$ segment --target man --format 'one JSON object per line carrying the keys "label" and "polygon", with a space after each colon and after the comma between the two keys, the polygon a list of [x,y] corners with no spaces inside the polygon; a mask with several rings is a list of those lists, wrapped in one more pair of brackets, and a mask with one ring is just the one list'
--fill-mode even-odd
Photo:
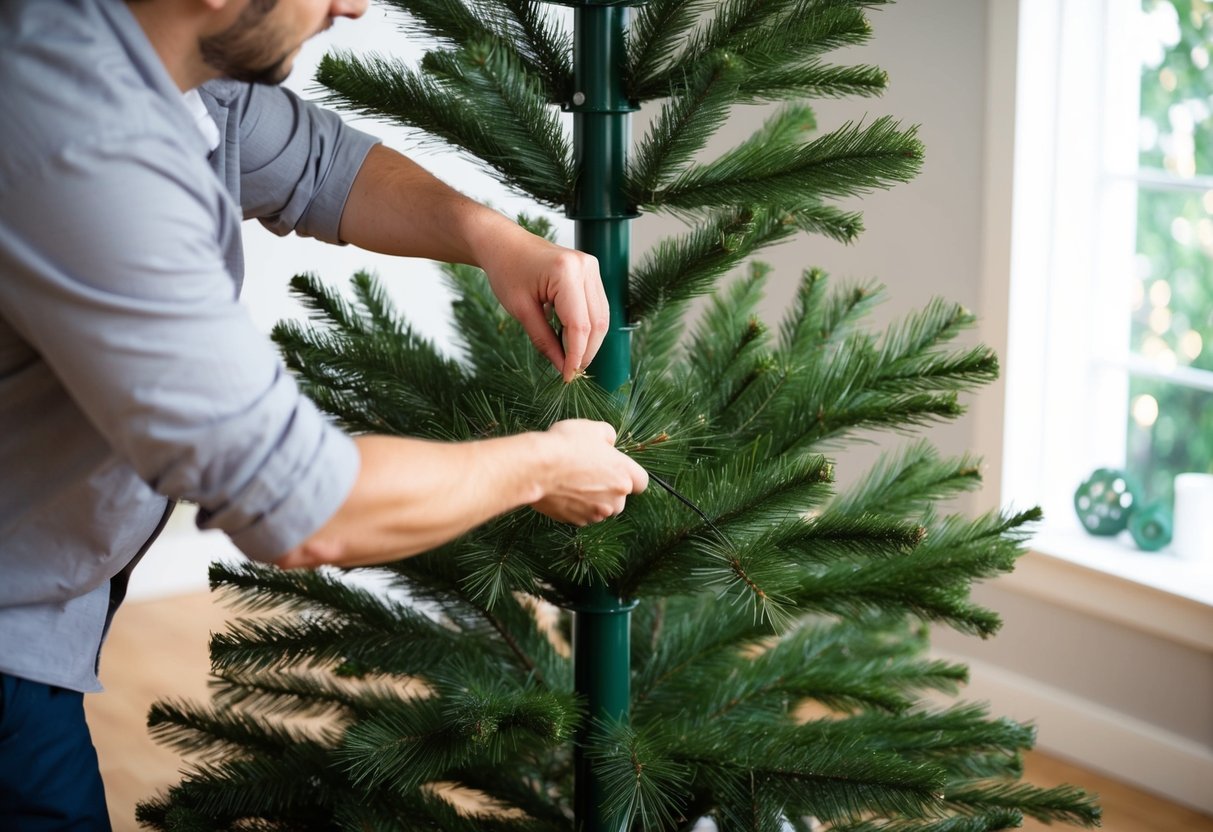
{"label": "man", "polygon": [[[331,428],[299,391],[236,300],[242,277],[239,220],[254,216],[281,235],[291,231],[382,252],[477,264],[485,269],[496,294],[567,380],[590,361],[604,337],[608,310],[593,258],[550,244],[453,191],[393,151],[279,88],[303,42],[337,17],[359,17],[367,0],[8,0],[0,6],[0,768],[0,829],[108,829],[96,759],[83,718],[81,692],[96,690],[97,651],[135,563],[160,530],[175,498],[197,502],[201,527],[223,529],[248,556],[286,568],[375,563],[427,550],[505,511],[528,505],[565,523],[588,524],[622,510],[626,495],[646,488],[645,471],[615,449],[611,426],[587,421],[561,422],[544,432],[456,445],[372,435],[352,439]],[[545,321],[548,304],[563,322],[563,344]]]}

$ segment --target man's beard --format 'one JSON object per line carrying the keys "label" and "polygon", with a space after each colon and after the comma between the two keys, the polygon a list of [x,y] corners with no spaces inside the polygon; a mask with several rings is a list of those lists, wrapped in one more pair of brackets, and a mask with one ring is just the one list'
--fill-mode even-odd
{"label": "man's beard", "polygon": [[242,82],[275,85],[282,83],[289,76],[290,67],[288,63],[295,47],[267,60],[266,56],[270,49],[280,49],[274,28],[263,26],[263,22],[278,0],[252,0],[232,25],[225,31],[199,39],[199,48],[204,61],[226,77]]}

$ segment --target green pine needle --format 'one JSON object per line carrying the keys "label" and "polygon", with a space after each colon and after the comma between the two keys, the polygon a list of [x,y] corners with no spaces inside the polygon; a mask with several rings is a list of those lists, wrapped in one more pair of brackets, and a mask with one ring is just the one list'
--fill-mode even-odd
{"label": "green pine needle", "polygon": [[408,16],[409,20],[402,28],[451,44],[460,44],[489,37],[494,31],[493,20],[485,13],[487,6],[464,3],[457,0],[385,0],[386,4]]}
{"label": "green pine needle", "polygon": [[866,821],[830,825],[830,832],[1001,832],[1022,827],[1023,814],[1013,810],[999,810],[978,816],[954,816],[941,819],[925,820]]}
{"label": "green pine needle", "polygon": [[685,33],[694,26],[698,17],[711,5],[705,0],[652,0],[638,8],[635,21],[626,33],[629,59],[629,96],[637,101],[666,94],[659,74],[677,52],[685,37]]}
{"label": "green pine needle", "polygon": [[548,100],[558,102],[566,100],[572,78],[569,36],[557,28],[544,14],[541,5],[530,0],[504,0],[500,5],[484,3],[466,3],[455,0],[387,0],[388,4],[405,13],[410,20],[402,27],[409,34],[425,34],[441,43],[457,46],[475,42],[498,42],[511,45],[518,50],[519,58],[529,72],[543,79]]}
{"label": "green pine needle", "polygon": [[871,3],[828,0],[729,0],[716,4],[706,22],[681,41],[667,27],[673,22],[684,33],[702,7],[696,3],[664,2],[642,13],[635,28],[629,89],[631,98],[642,100],[682,93],[677,81],[702,64],[713,52],[722,50],[734,53],[766,70],[751,80],[750,100],[769,100],[816,95],[871,94],[884,87],[884,74],[861,67],[856,77],[834,86],[824,77],[819,56],[838,47],[858,45],[869,39],[871,28],[861,10]]}
{"label": "green pine needle", "polygon": [[[395,60],[371,56],[364,59],[341,53],[326,54],[318,70],[318,78],[330,91],[326,99],[358,113],[383,117],[422,131],[445,144],[484,160],[492,167],[501,182],[550,206],[561,207],[568,201],[572,184],[565,138],[554,108],[550,108],[537,79],[524,73],[517,57],[505,43],[478,41],[459,53],[432,52],[427,65],[434,73],[413,70]],[[492,128],[479,116],[481,112],[491,112],[499,120]]]}
{"label": "green pine needle", "polygon": [[880,118],[869,125],[849,124],[802,146],[788,145],[761,148],[748,142],[710,163],[688,169],[666,187],[656,190],[644,206],[688,212],[731,205],[765,203],[796,205],[808,197],[818,200],[853,196],[911,179],[921,167],[922,149],[914,128],[903,130],[890,118]]}
{"label": "green pine needle", "polygon": [[329,728],[314,732],[270,722],[259,716],[247,712],[194,707],[184,703],[160,701],[151,706],[147,722],[149,732],[154,739],[182,753],[201,755],[214,759],[236,756],[278,755],[298,745],[332,746],[336,741],[339,733]]}
{"label": "green pine needle", "polygon": [[594,761],[609,798],[602,808],[608,816],[617,818],[621,828],[631,828],[637,823],[644,829],[664,829],[676,826],[689,789],[690,767],[671,758],[666,751],[667,738],[656,739],[640,734],[623,722],[598,727],[599,735],[591,741],[589,756]]}
{"label": "green pine needle", "polygon": [[1072,786],[1062,786],[1046,789],[1023,783],[1004,782],[994,783],[988,781],[968,784],[948,789],[945,798],[948,803],[969,812],[986,812],[1001,809],[1015,810],[1046,823],[1066,823],[1090,826],[1098,824],[1101,816],[1100,809],[1093,797]]}
{"label": "green pine needle", "polygon": [[[678,170],[699,150],[723,123],[736,96],[744,68],[734,55],[722,53],[714,56],[683,83],[685,93],[665,104],[647,134],[638,144],[627,187],[630,192],[637,194],[652,194],[674,177]],[[636,202],[648,201],[641,197]]]}
{"label": "green pine needle", "polygon": [[540,198],[558,188],[560,195],[559,203],[566,202],[572,188],[571,149],[556,112],[535,80],[526,74],[516,53],[501,42],[476,42],[456,52],[429,52],[421,65],[449,89],[459,93],[478,118],[494,124],[493,137],[504,153],[496,165],[502,172],[511,170],[519,186]]}
{"label": "green pine needle", "polygon": [[881,510],[892,511],[906,516],[923,515],[929,512],[932,504],[975,489],[981,482],[980,462],[969,455],[944,461],[932,446],[922,440],[879,461],[864,478],[834,502],[830,508],[839,513],[850,514]]}
{"label": "green pine needle", "polygon": [[572,35],[559,27],[547,13],[547,5],[533,0],[502,0],[501,6],[509,13],[503,25],[507,40],[515,46],[523,63],[543,80],[545,94],[549,102],[562,103],[571,99],[573,77],[571,61]]}

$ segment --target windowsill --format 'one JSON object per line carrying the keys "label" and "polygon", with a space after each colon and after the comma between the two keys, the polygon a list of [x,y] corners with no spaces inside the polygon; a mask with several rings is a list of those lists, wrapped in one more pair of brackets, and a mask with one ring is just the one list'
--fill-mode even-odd
{"label": "windowsill", "polygon": [[1113,538],[1092,536],[1076,528],[1044,529],[1029,543],[1033,551],[1070,562],[1075,565],[1100,572],[1187,600],[1213,607],[1213,561],[1202,563],[1182,560],[1171,554],[1168,547],[1156,552],[1144,552],[1136,548],[1127,532]]}
{"label": "windowsill", "polygon": [[1021,558],[1015,572],[999,580],[998,586],[1126,625],[1209,652],[1213,652],[1213,563],[1198,563],[1180,560],[1165,550],[1149,554],[1134,548],[1130,538],[1099,538],[1088,535],[1077,526],[1041,529],[1029,543],[1030,552]]}

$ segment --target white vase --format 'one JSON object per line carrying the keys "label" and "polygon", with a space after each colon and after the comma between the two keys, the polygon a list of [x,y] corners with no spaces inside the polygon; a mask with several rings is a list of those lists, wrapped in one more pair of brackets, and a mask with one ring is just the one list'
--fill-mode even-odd
{"label": "white vase", "polygon": [[1174,483],[1175,500],[1173,517],[1174,525],[1171,549],[1176,556],[1184,560],[1213,563],[1213,474],[1197,473],[1184,473],[1176,476]]}

